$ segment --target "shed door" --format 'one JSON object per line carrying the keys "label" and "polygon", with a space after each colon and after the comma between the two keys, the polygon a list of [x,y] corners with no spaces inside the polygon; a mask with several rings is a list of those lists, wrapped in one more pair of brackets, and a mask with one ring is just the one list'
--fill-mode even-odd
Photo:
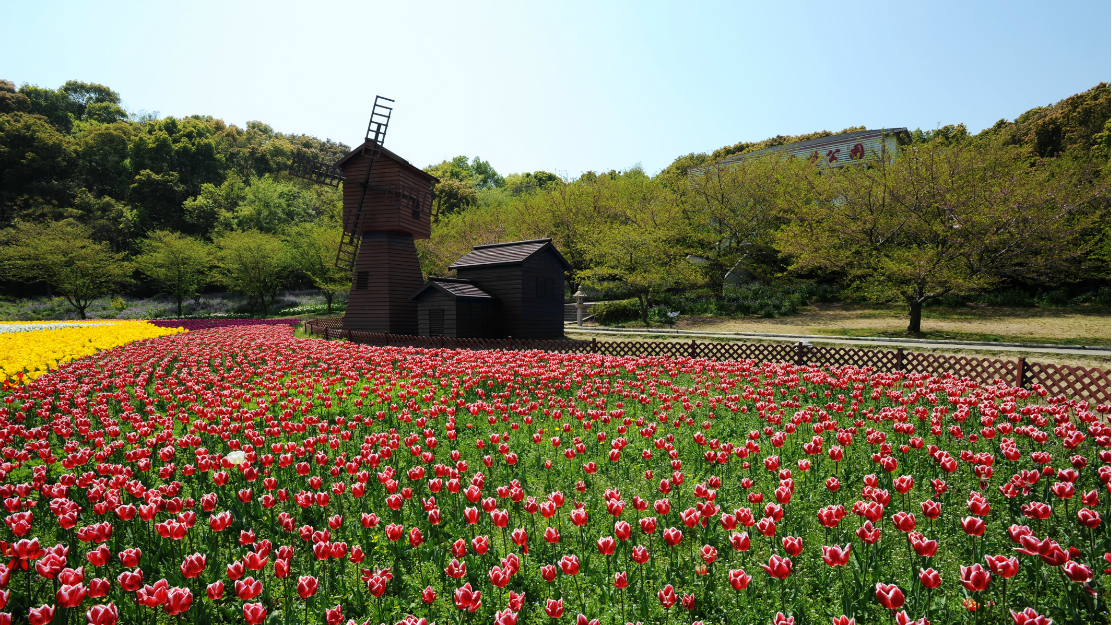
{"label": "shed door", "polygon": [[432,336],[444,336],[444,309],[428,309],[429,335]]}

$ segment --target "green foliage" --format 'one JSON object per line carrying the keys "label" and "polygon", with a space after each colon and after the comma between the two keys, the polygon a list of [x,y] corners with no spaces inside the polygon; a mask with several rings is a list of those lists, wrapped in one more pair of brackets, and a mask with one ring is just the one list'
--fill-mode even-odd
{"label": "green foliage", "polygon": [[585,282],[598,288],[611,288],[618,286],[637,296],[640,303],[642,322],[648,324],[648,299],[653,294],[697,281],[693,267],[686,259],[687,253],[683,240],[686,234],[679,204],[668,190],[639,171],[634,170],[613,178],[608,175],[600,178],[603,185],[601,209],[607,216],[608,224],[591,232],[586,254],[592,266],[581,274]]}
{"label": "green foliage", "polygon": [[142,252],[136,259],[140,271],[155,282],[162,291],[173,297],[177,304],[179,316],[183,314],[183,300],[199,292],[208,282],[209,270],[212,264],[212,253],[205,243],[177,232],[157,231],[150,234],[140,245]]}
{"label": "green foliage", "polygon": [[502,187],[505,181],[489,163],[476,156],[470,162],[466,156],[462,155],[425,168],[424,170],[442,181],[452,180],[463,183],[477,190]]}
{"label": "green foliage", "polygon": [[0,79],[0,114],[3,114],[26,111],[30,109],[30,101],[27,96],[19,93],[11,81]]}
{"label": "green foliage", "polygon": [[268,175],[262,178],[251,179],[250,184],[243,190],[243,198],[233,210],[221,212],[217,220],[216,231],[241,230],[253,230],[273,234],[277,234],[296,224],[308,223],[316,217],[311,197],[296,186],[287,182],[279,182]]}
{"label": "green foliage", "polygon": [[232,173],[218,186],[210,183],[203,185],[197,196],[187,199],[183,204],[184,217],[187,224],[187,231],[199,234],[206,235],[214,230],[218,220],[226,213],[234,213],[236,209],[246,198],[246,184],[237,174]]}
{"label": "green foliage", "polygon": [[217,275],[218,280],[229,288],[244,293],[248,298],[252,313],[259,309],[265,316],[291,266],[284,243],[277,236],[256,231],[226,233],[214,241],[217,249],[216,262],[219,269]]}
{"label": "green foliage", "polygon": [[17,216],[33,217],[41,205],[56,205],[65,201],[74,153],[72,141],[41,117],[19,112],[0,116],[0,217],[9,220]]}
{"label": "green foliage", "polygon": [[80,132],[76,134],[75,141],[77,167],[74,173],[78,183],[92,194],[98,196],[107,195],[120,200],[126,200],[133,176],[129,161],[129,146],[135,133],[134,125],[123,122],[107,124],[92,124],[83,126]]}
{"label": "green foliage", "polygon": [[306,275],[325,298],[328,313],[332,312],[333,300],[338,291],[351,288],[352,272],[335,266],[336,255],[343,233],[339,225],[302,224],[291,229],[286,238],[292,266]]}
{"label": "green foliage", "polygon": [[30,283],[45,282],[53,286],[79,314],[82,319],[86,319],[86,310],[92,301],[129,282],[133,265],[124,260],[124,253],[113,253],[107,244],[93,241],[88,227],[71,220],[42,224],[18,222],[0,234],[0,261],[3,265],[5,275]]}
{"label": "green foliage", "polygon": [[215,133],[213,126],[207,120],[195,116],[179,120],[172,117],[144,124],[141,131],[134,137],[129,147],[129,152],[132,170],[141,173],[146,169],[159,176],[174,174],[179,181],[186,196],[196,195],[205,183],[220,183],[224,177],[223,168],[225,159],[217,153],[214,137]]}
{"label": "green foliage", "polygon": [[989,141],[954,143],[939,140],[901,151],[899,159],[879,161],[869,168],[854,167],[824,174],[813,173],[804,181],[809,188],[795,191],[795,197],[808,196],[814,201],[797,205],[795,219],[780,230],[778,246],[793,257],[793,270],[837,272],[845,276],[853,290],[872,300],[897,295],[911,307],[909,331],[918,333],[922,304],[951,293],[960,294],[987,290],[1006,278],[1045,283],[1086,277],[1096,269],[1088,266],[1086,231],[1107,220],[1107,186],[1092,177],[1085,184],[1053,162],[1032,167],[1016,154],[1018,149]]}

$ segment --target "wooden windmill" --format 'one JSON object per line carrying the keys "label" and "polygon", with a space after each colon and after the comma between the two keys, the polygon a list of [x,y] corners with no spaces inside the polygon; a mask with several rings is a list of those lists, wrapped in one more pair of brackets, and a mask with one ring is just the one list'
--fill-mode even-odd
{"label": "wooden windmill", "polygon": [[333,165],[296,155],[291,164],[290,175],[324,185],[343,188],[343,235],[335,260],[337,266],[353,271],[353,280],[343,324],[344,329],[397,334],[417,334],[417,304],[408,298],[423,284],[414,239],[429,239],[431,228],[431,208],[434,184],[439,180],[383,147],[394,101],[377,95],[364,142]]}

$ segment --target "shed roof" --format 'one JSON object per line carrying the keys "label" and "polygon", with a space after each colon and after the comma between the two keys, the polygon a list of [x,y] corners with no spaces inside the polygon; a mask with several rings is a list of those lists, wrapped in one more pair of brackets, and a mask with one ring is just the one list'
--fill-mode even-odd
{"label": "shed roof", "polygon": [[412,302],[428,289],[435,289],[460,299],[494,299],[489,295],[470,282],[471,280],[440,277],[430,277],[421,288],[408,299]]}
{"label": "shed roof", "polygon": [[[403,158],[382,146],[377,146],[382,156],[388,158],[398,163],[403,168],[428,179],[432,182],[439,182],[438,178],[416,167]],[[364,143],[350,152],[335,163],[336,167],[342,169],[345,163],[361,155],[366,147],[373,145],[373,141],[367,139]]]}
{"label": "shed roof", "polygon": [[475,246],[470,252],[453,263],[449,268],[454,269],[520,264],[532,256],[544,250],[549,250],[567,271],[573,268],[552,243],[550,238],[541,239]]}

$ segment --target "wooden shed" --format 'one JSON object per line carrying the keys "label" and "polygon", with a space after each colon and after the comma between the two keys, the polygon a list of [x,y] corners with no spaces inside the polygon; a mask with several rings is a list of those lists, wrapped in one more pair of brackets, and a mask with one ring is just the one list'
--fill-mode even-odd
{"label": "wooden shed", "polygon": [[[438,180],[389,150],[368,141],[336,163],[346,178],[343,187],[343,216],[345,232],[357,232],[359,239],[358,255],[353,268],[352,286],[343,325],[344,329],[393,334],[416,334],[418,330],[417,304],[409,298],[422,284],[422,275],[414,243],[414,239],[426,239],[430,237],[432,188]],[[373,152],[375,159],[365,189],[362,180]],[[356,211],[363,197],[362,211]]]}
{"label": "wooden shed", "polygon": [[555,339],[564,337],[563,316],[564,272],[572,268],[548,238],[478,246],[450,266],[460,279],[464,279],[494,299],[494,339],[503,337]]}
{"label": "wooden shed", "polygon": [[418,311],[418,334],[422,336],[442,336],[458,338],[492,338],[494,315],[494,298],[467,280],[436,277],[430,277],[421,288],[408,299],[416,303]]}

